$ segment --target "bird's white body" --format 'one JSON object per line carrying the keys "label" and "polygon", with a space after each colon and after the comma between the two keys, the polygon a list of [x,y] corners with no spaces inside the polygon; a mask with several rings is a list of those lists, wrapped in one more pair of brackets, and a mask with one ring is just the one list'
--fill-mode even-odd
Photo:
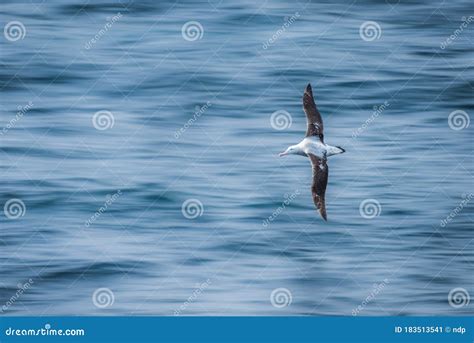
{"label": "bird's white body", "polygon": [[324,143],[318,137],[312,136],[310,137],[306,137],[299,143],[295,145],[289,147],[284,153],[280,154],[281,156],[291,154],[295,154],[304,156],[308,156],[308,154],[314,155],[322,159],[325,159],[330,156],[342,153],[344,152],[344,149],[335,146],[331,146]]}

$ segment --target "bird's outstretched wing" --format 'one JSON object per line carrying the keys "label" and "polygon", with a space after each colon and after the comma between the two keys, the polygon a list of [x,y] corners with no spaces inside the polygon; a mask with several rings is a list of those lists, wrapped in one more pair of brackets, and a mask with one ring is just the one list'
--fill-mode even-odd
{"label": "bird's outstretched wing", "polygon": [[322,120],[321,115],[318,110],[315,103],[312,91],[311,84],[308,84],[305,90],[303,97],[303,108],[307,118],[307,129],[306,136],[318,136],[323,143],[323,124]]}
{"label": "bird's outstretched wing", "polygon": [[319,158],[312,154],[308,154],[311,161],[313,171],[312,194],[313,200],[315,205],[323,219],[327,222],[327,218],[325,202],[325,193],[328,181],[328,168],[326,159]]}

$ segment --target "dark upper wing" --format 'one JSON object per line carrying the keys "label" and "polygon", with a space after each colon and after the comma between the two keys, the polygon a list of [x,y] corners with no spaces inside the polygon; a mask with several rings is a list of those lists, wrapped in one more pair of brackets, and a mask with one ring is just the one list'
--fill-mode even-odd
{"label": "dark upper wing", "polygon": [[325,193],[328,181],[328,168],[326,159],[321,159],[312,154],[308,154],[312,164],[313,174],[312,191],[312,195],[314,203],[319,212],[323,219],[327,221],[326,209],[325,202]]}
{"label": "dark upper wing", "polygon": [[311,86],[312,85],[308,84],[305,90],[303,97],[303,108],[307,118],[307,129],[306,136],[319,136],[322,142],[323,140],[323,124],[321,116],[315,104]]}

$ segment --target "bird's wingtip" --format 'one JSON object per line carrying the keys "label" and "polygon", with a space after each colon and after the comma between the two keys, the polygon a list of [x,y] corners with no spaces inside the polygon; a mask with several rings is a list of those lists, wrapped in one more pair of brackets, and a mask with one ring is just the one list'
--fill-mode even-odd
{"label": "bird's wingtip", "polygon": [[313,96],[312,87],[310,83],[308,83],[305,89],[305,93],[304,91],[305,94],[310,96],[312,98]]}
{"label": "bird's wingtip", "polygon": [[322,219],[327,222],[327,213],[325,208],[323,209],[318,209],[318,211]]}

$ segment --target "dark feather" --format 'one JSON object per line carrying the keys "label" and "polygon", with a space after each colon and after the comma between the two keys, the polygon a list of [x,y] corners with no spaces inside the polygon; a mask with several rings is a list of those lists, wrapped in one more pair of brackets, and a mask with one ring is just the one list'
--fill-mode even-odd
{"label": "dark feather", "polygon": [[305,90],[303,97],[303,108],[307,118],[307,129],[306,136],[318,136],[323,143],[323,124],[321,116],[316,106],[313,95],[311,86],[312,85],[308,84]]}
{"label": "dark feather", "polygon": [[327,221],[327,218],[325,202],[325,194],[328,181],[328,168],[326,159],[319,158],[312,154],[308,154],[312,164],[313,173],[312,192],[313,201],[315,205],[323,219]]}

